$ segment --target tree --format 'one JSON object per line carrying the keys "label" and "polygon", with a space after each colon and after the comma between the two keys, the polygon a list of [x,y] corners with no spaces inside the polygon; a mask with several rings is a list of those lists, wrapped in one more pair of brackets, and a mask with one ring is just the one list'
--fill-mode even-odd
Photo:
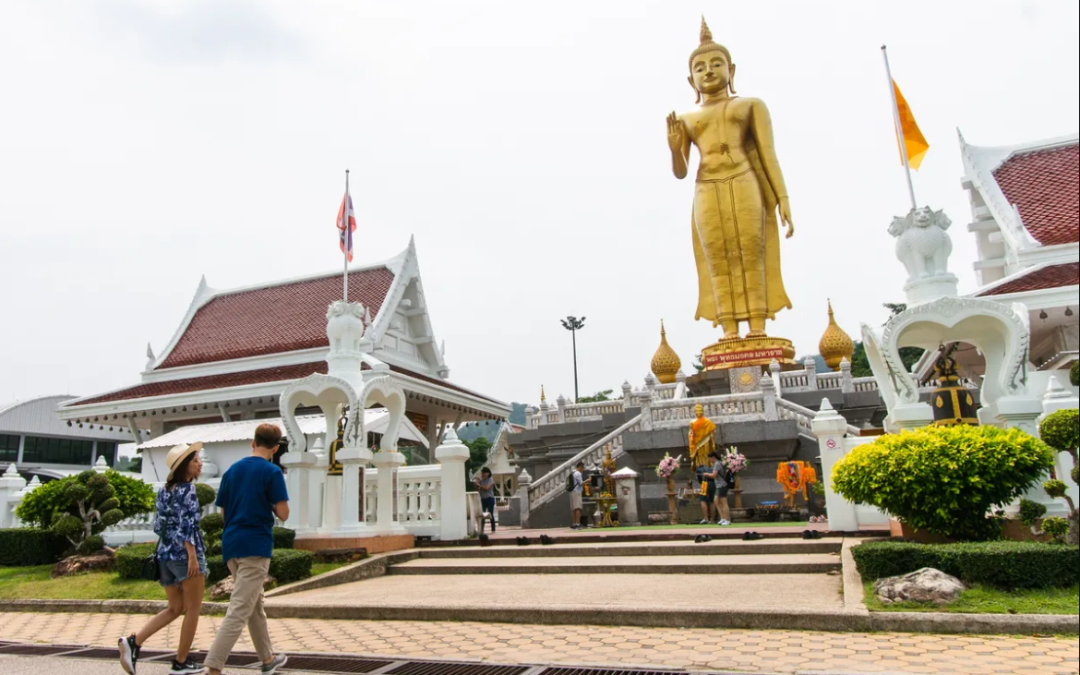
{"label": "tree", "polygon": [[492,446],[492,442],[484,436],[478,436],[477,438],[462,442],[470,449],[470,457],[466,462],[466,476],[467,478],[480,469],[487,461],[489,452]]}
{"label": "tree", "polygon": [[592,396],[582,397],[578,399],[578,403],[591,403],[611,400],[610,396],[614,390],[610,389],[598,392]]}
{"label": "tree", "polygon": [[[1080,443],[1080,409],[1063,409],[1049,415],[1039,424],[1040,437],[1045,443],[1058,452],[1068,452],[1073,461],[1070,477],[1074,483],[1080,484],[1079,468],[1077,454]],[[1080,543],[1080,513],[1072,498],[1068,495],[1066,483],[1060,477],[1044,482],[1044,489],[1049,496],[1056,499],[1065,499],[1070,512],[1066,523],[1059,518],[1046,519],[1041,528],[1056,539],[1066,539],[1067,543],[1074,546]]]}
{"label": "tree", "polygon": [[[868,377],[873,375],[865,350],[865,345],[861,342],[856,342],[854,352],[852,358],[852,367],[851,371],[853,377]],[[924,350],[916,347],[902,347],[899,351],[904,370],[909,372],[914,365],[919,361],[923,354]]]}

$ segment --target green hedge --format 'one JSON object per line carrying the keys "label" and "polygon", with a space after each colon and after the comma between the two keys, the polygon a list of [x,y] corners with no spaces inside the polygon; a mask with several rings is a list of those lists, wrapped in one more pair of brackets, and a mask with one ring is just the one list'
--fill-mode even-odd
{"label": "green hedge", "polygon": [[52,564],[58,561],[71,546],[67,539],[49,531],[36,528],[17,528],[13,529],[0,529],[0,566],[34,566]]}
{"label": "green hedge", "polygon": [[[314,560],[314,554],[308,551],[292,549],[282,549],[273,551],[269,571],[270,576],[274,577],[279,584],[291,583],[311,576],[311,571]],[[230,572],[227,565],[221,556],[213,556],[207,559],[208,571],[207,584],[214,584],[229,576]]]}
{"label": "green hedge", "polygon": [[279,527],[274,527],[272,532],[273,534],[273,549],[293,549],[296,536],[295,531],[287,528]]}
{"label": "green hedge", "polygon": [[892,541],[867,542],[852,549],[858,570],[865,580],[902,575],[928,566],[954,576],[969,584],[980,583],[1008,590],[1026,588],[1068,587],[1076,584],[1080,578],[1080,547],[1027,542],[974,542],[934,545]]}
{"label": "green hedge", "polygon": [[117,572],[120,578],[137,580],[142,578],[142,572],[145,561],[153,555],[157,543],[148,544],[140,544],[121,547],[116,550]]}

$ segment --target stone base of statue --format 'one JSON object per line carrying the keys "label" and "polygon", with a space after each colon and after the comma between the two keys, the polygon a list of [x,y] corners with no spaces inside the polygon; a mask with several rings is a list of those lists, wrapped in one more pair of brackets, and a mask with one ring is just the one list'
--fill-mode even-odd
{"label": "stone base of statue", "polygon": [[783,338],[762,336],[760,337],[743,337],[723,338],[714,344],[706,347],[702,350],[701,361],[706,371],[721,370],[744,367],[767,366],[774,360],[782,365],[795,365],[795,349],[791,341]]}

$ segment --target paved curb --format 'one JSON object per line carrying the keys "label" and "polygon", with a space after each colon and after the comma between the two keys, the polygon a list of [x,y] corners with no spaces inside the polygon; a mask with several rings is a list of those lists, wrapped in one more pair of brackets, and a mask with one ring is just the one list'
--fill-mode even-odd
{"label": "paved curb", "polygon": [[864,542],[860,539],[846,538],[842,546],[841,557],[843,573],[843,587],[844,605],[846,610],[863,612],[868,611],[864,601],[864,588],[861,575],[858,571],[851,549]]}
{"label": "paved curb", "polygon": [[824,540],[811,540],[793,539],[789,541],[778,539],[770,540],[777,543],[745,542],[741,540],[720,540],[709,543],[696,544],[691,542],[683,544],[658,547],[647,543],[638,545],[623,545],[615,549],[598,544],[565,542],[560,545],[545,546],[537,544],[527,546],[499,545],[487,548],[469,547],[447,548],[423,548],[419,553],[419,557],[424,560],[445,559],[488,559],[631,556],[744,555],[826,554],[841,552],[842,541],[836,538]]}
{"label": "paved curb", "polygon": [[294,593],[311,590],[384,576],[390,566],[416,559],[421,554],[415,548],[410,550],[375,555],[347,566],[307,579],[273,589],[265,594],[265,598],[274,598]]}
{"label": "paved curb", "polygon": [[[1000,615],[869,612],[861,611],[790,611],[772,610],[738,611],[581,608],[577,606],[499,607],[350,606],[273,604],[265,607],[269,618],[424,621],[479,621],[489,623],[511,623],[618,626],[798,630],[842,632],[900,632],[923,633],[1040,635],[1080,635],[1080,617],[1073,615]],[[109,613],[153,614],[167,607],[164,601],[128,601],[0,600],[0,612]],[[202,615],[223,615],[228,607],[222,603],[203,603]]]}

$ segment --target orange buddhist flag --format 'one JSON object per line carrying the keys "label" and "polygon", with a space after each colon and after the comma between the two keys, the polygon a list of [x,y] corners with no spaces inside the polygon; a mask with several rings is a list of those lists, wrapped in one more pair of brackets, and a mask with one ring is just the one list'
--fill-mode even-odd
{"label": "orange buddhist flag", "polygon": [[892,83],[899,120],[900,130],[903,135],[903,148],[898,137],[898,148],[902,154],[906,154],[908,164],[911,169],[918,169],[930,146],[918,126],[909,106],[894,79]]}

